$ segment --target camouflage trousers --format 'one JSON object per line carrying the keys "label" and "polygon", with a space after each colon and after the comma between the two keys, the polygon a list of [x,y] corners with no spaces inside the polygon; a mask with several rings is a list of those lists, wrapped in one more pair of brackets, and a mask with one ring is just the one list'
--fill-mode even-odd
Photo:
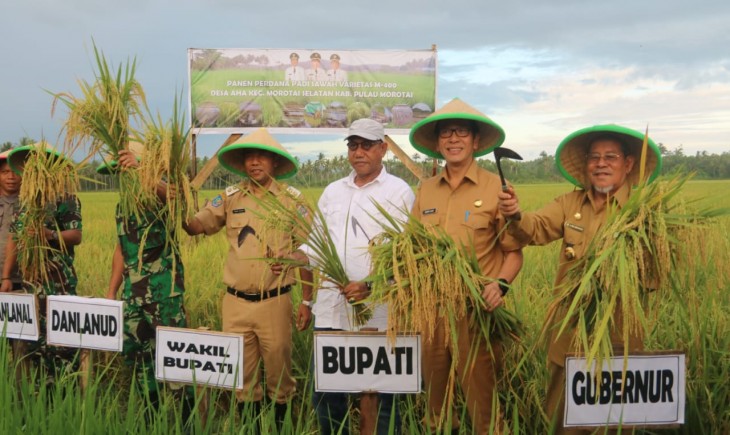
{"label": "camouflage trousers", "polygon": [[124,334],[123,353],[126,365],[134,368],[138,387],[143,395],[157,392],[159,388],[155,378],[154,362],[156,345],[156,326],[186,327],[187,325],[182,295],[143,305],[135,304],[140,299],[136,298],[125,300],[124,313]]}

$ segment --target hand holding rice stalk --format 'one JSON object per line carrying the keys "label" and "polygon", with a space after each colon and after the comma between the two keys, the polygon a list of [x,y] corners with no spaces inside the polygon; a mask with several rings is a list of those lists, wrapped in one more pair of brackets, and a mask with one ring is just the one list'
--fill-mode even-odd
{"label": "hand holding rice stalk", "polygon": [[[19,199],[22,212],[20,223],[22,230],[17,233],[18,255],[18,263],[25,280],[35,283],[44,284],[49,281],[47,264],[51,248],[45,235],[46,221],[53,220],[48,211],[54,210],[58,201],[66,196],[75,194],[79,186],[79,180],[75,165],[42,141],[33,145],[17,148],[8,158],[12,168],[17,172],[22,168],[23,180],[19,194]],[[66,249],[62,239],[59,239],[61,250]],[[61,231],[58,227],[54,231]]]}
{"label": "hand holding rice stalk", "polygon": [[[342,290],[351,281],[348,276],[337,252],[336,247],[330,236],[329,230],[325,217],[319,208],[301,196],[296,197],[288,195],[295,202],[296,207],[287,206],[280,199],[267,194],[264,198],[256,199],[262,209],[257,214],[264,222],[264,231],[280,231],[289,232],[292,236],[289,253],[306,243],[308,247],[310,260],[309,265],[320,274],[320,280],[329,281]],[[359,326],[364,325],[373,314],[364,300],[352,303],[353,311],[352,325]],[[294,266],[305,266],[298,262],[291,260],[279,258],[264,258],[271,263],[282,263]]]}
{"label": "hand holding rice stalk", "polygon": [[[383,232],[374,238],[371,250],[373,261],[371,280],[373,290],[369,300],[388,305],[389,339],[394,340],[397,331],[418,331],[432,336],[437,323],[442,316],[446,320],[447,344],[455,348],[457,344],[456,329],[457,321],[468,315],[471,323],[477,325],[489,347],[489,339],[518,339],[523,327],[515,315],[501,306],[489,313],[482,295],[484,286],[496,280],[482,275],[473,249],[458,245],[442,228],[428,227],[412,216],[404,222],[392,217],[381,205],[374,203],[378,210],[387,219],[382,224]],[[453,352],[452,370],[455,370],[457,352]]]}
{"label": "hand holding rice stalk", "polygon": [[[53,112],[58,100],[67,106],[69,113],[63,127],[66,135],[65,144],[66,149],[75,148],[78,143],[88,142],[90,147],[89,157],[99,153],[103,155],[107,154],[116,160],[120,150],[128,149],[129,138],[131,134],[134,120],[140,116],[146,104],[144,91],[140,83],[134,77],[136,61],[119,66],[114,72],[101,51],[94,44],[94,51],[97,69],[94,82],[79,80],[81,95],[77,97],[70,93],[54,93]],[[119,176],[120,184],[120,202],[124,215],[128,216],[133,214],[139,217],[145,203],[153,200],[141,189],[139,180],[135,171],[121,171]]]}
{"label": "hand holding rice stalk", "polygon": [[644,290],[662,290],[670,283],[673,274],[687,267],[678,255],[680,241],[687,232],[697,232],[714,217],[727,212],[723,210],[685,211],[677,198],[683,185],[692,175],[687,175],[658,180],[652,184],[641,183],[635,190],[622,208],[609,210],[607,221],[599,230],[583,256],[568,273],[567,279],[557,299],[550,307],[546,325],[552,324],[552,319],[567,308],[564,320],[559,325],[559,334],[570,328],[575,328],[574,345],[583,352],[589,367],[594,359],[599,366],[613,354],[611,331],[621,330],[624,358],[629,354],[629,341],[631,336],[644,336],[650,329]]}

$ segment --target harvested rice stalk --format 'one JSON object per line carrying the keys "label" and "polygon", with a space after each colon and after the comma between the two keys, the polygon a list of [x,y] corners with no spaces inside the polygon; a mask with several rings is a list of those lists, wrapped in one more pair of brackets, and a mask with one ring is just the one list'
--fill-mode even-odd
{"label": "harvested rice stalk", "polygon": [[[264,232],[276,231],[281,232],[289,232],[291,236],[290,252],[305,244],[308,246],[311,268],[319,274],[318,279],[330,282],[342,290],[351,281],[347,274],[331,238],[328,226],[323,214],[319,208],[301,195],[294,197],[288,190],[282,193],[289,196],[289,204],[293,200],[297,207],[288,206],[279,198],[269,195],[258,200],[261,209],[257,214],[264,222]],[[354,326],[364,325],[371,318],[372,314],[370,307],[363,300],[352,304],[353,311],[351,321]],[[287,263],[292,266],[303,266],[296,262],[270,256],[264,260],[273,263]]]}
{"label": "harvested rice stalk", "polygon": [[611,331],[621,330],[624,358],[629,354],[629,336],[646,336],[650,330],[649,319],[655,318],[646,302],[646,292],[652,290],[665,291],[676,273],[688,267],[683,262],[679,242],[687,237],[687,233],[701,230],[715,215],[728,214],[726,210],[685,211],[677,198],[684,184],[692,175],[661,179],[652,184],[642,184],[635,189],[623,208],[609,210],[607,221],[599,230],[587,249],[585,256],[578,260],[568,274],[566,282],[557,298],[550,307],[544,333],[558,312],[566,314],[559,326],[559,332],[575,327],[574,344],[584,353],[589,367],[595,359],[598,367],[613,354]]}
{"label": "harvested rice stalk", "polygon": [[[49,280],[47,264],[53,249],[49,244],[45,236],[45,223],[52,217],[48,214],[55,209],[57,201],[67,195],[75,194],[79,186],[79,178],[74,164],[52,149],[46,150],[48,146],[44,141],[27,147],[27,155],[22,166],[23,181],[19,194],[20,207],[23,211],[21,226],[22,230],[16,234],[17,240],[18,264],[25,280],[35,283],[47,284]],[[60,241],[61,249],[65,249],[65,245]],[[23,152],[23,148],[16,150]]]}
{"label": "harvested rice stalk", "polygon": [[143,198],[148,201],[158,202],[158,191],[161,182],[166,183],[167,198],[165,205],[167,217],[166,226],[169,236],[175,236],[180,233],[177,229],[181,228],[182,223],[191,218],[194,212],[194,201],[187,171],[191,163],[191,141],[190,130],[184,126],[184,113],[180,108],[181,101],[176,94],[172,118],[166,122],[162,120],[160,116],[150,117],[145,123],[144,137],[140,139],[144,146],[144,151],[139,168],[137,170]]}
{"label": "harvested rice stalk", "polygon": [[[115,73],[101,51],[94,45],[94,52],[97,69],[94,82],[79,80],[80,97],[66,92],[52,94],[54,98],[52,112],[55,112],[56,105],[60,100],[68,109],[69,113],[63,127],[65,134],[65,149],[74,149],[78,144],[88,142],[90,148],[89,157],[98,154],[107,154],[117,158],[119,150],[128,149],[128,143],[135,119],[139,117],[146,104],[144,92],[141,85],[134,77],[136,66],[136,60],[118,66]],[[120,175],[120,202],[125,215],[134,214],[139,217],[142,206],[138,203],[148,198],[141,198],[142,192],[133,171],[123,171]]]}

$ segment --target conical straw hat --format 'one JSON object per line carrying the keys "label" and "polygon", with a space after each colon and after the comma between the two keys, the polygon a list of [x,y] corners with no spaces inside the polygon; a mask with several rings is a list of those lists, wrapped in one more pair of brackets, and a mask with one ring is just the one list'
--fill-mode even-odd
{"label": "conical straw hat", "polygon": [[479,157],[487,154],[504,142],[505,134],[501,127],[481,112],[456,97],[440,109],[420,121],[412,127],[409,139],[412,145],[419,151],[431,157],[443,159],[442,155],[438,152],[438,135],[436,131],[437,122],[442,120],[461,119],[474,121],[479,129],[479,143],[477,149],[474,153],[474,157]]}
{"label": "conical straw hat", "polygon": [[[107,175],[114,173],[116,171],[118,164],[117,156],[110,154],[108,154],[103,157],[103,163],[96,168],[96,172],[100,174]],[[139,162],[141,160],[144,151],[144,147],[141,143],[134,141],[129,141],[129,149]]]}
{"label": "conical straw hat", "polygon": [[277,165],[272,175],[277,179],[284,179],[294,176],[298,170],[298,162],[284,148],[265,128],[260,128],[238,140],[239,141],[225,147],[218,152],[217,156],[221,165],[228,170],[243,177],[247,177],[244,165],[244,158],[246,150],[254,149],[267,151],[274,154]]}
{"label": "conical straw hat", "polygon": [[10,168],[19,175],[22,175],[22,168],[23,164],[32,152],[44,151],[47,153],[59,158],[65,159],[66,157],[46,141],[42,141],[31,145],[22,146],[11,150],[7,157]]}
{"label": "conical straw hat", "polygon": [[[603,137],[614,138],[625,144],[628,149],[627,155],[634,155],[635,162],[632,170],[627,176],[627,181],[632,185],[638,184],[639,179],[641,155],[644,137],[644,133],[614,124],[593,126],[576,131],[565,138],[560,144],[556,152],[556,163],[560,171],[567,180],[579,187],[587,186],[586,171],[587,155],[590,145],[595,139]],[[659,174],[662,166],[661,153],[654,141],[649,138],[647,142],[648,149],[646,157],[646,167],[644,173],[649,182],[653,181]]]}

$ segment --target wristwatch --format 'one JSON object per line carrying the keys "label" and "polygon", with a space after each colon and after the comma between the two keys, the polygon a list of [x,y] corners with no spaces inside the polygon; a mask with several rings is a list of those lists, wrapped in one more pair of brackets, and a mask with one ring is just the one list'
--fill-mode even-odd
{"label": "wristwatch", "polygon": [[312,307],[313,303],[311,300],[302,300],[301,303],[302,304],[310,308]]}

